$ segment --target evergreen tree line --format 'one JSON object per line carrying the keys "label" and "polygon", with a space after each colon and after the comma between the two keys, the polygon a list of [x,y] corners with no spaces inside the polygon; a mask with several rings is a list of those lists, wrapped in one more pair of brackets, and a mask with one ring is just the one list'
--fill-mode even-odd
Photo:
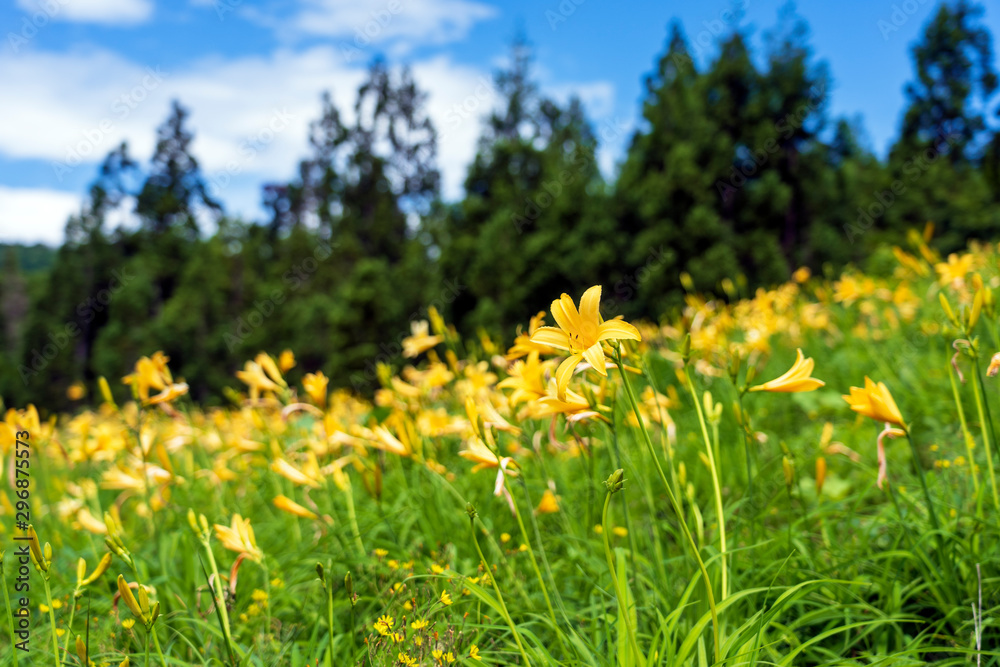
{"label": "evergreen tree line", "polygon": [[[979,6],[964,0],[941,4],[912,51],[914,72],[897,140],[884,161],[873,154],[858,121],[830,118],[828,106],[833,85],[825,66],[813,58],[803,23],[786,12],[753,54],[746,32],[737,29],[719,40],[716,58],[699,66],[678,26],[671,26],[665,51],[647,79],[640,120],[612,183],[598,169],[597,148],[623,129],[590,123],[578,99],[561,104],[543,94],[532,79],[530,47],[516,40],[508,65],[493,78],[497,102],[486,119],[460,202],[443,202],[436,160],[437,132],[410,72],[375,61],[358,91],[352,121],[346,122],[329,95],[324,95],[321,116],[311,124],[309,152],[291,181],[262,187],[268,220],[250,222],[225,215],[193,156],[186,109],[175,102],[147,166],[136,163],[125,143],[107,154],[81,213],[72,217],[45,284],[29,293],[14,261],[6,261],[0,292],[0,395],[8,405],[32,401],[52,409],[68,408],[67,385],[122,376],[139,356],[163,349],[197,401],[219,400],[238,366],[261,350],[294,350],[299,372],[323,370],[334,384],[365,392],[377,384],[376,364],[399,362],[402,340],[432,304],[467,336],[483,330],[511,339],[514,329],[561,292],[576,294],[591,284],[604,284],[604,315],[654,318],[680,303],[682,285],[731,297],[786,279],[800,265],[829,275],[849,263],[869,262],[874,248],[931,219],[939,232],[936,242],[945,252],[1000,230],[1000,131],[994,113],[997,83],[991,41]],[[110,218],[124,209],[136,215],[139,226],[110,228]]]}

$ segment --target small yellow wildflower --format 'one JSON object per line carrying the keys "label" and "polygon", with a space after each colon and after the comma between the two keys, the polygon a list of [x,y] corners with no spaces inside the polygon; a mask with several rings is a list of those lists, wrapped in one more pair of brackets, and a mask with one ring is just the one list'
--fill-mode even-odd
{"label": "small yellow wildflower", "polygon": [[617,526],[613,528],[614,535],[624,538],[629,534],[626,528],[621,526]]}
{"label": "small yellow wildflower", "polygon": [[423,629],[428,626],[428,621],[424,619],[420,619],[414,621],[410,623],[412,629],[417,630]]}
{"label": "small yellow wildflower", "polygon": [[440,601],[443,605],[448,606],[452,604],[452,599],[447,591],[443,591],[440,597]]}
{"label": "small yellow wildflower", "polygon": [[473,644],[470,649],[470,653],[469,654],[470,658],[475,659],[480,659],[480,654],[477,645]]}

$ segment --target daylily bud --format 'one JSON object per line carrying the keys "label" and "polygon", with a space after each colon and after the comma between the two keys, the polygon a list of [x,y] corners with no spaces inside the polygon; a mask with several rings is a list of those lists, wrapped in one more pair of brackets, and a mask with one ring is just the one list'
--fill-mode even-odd
{"label": "daylily bud", "polygon": [[114,407],[116,406],[109,384],[105,377],[101,376],[98,380],[99,389],[103,399],[105,402]]}
{"label": "daylily bud", "polygon": [[189,508],[187,515],[187,519],[192,531],[197,534],[201,532],[200,531],[197,523],[197,519],[195,513],[193,509]]}
{"label": "daylily bud", "polygon": [[971,331],[979,319],[983,303],[983,290],[979,289],[976,293],[969,318],[968,329]]}
{"label": "daylily bud", "polygon": [[324,568],[321,562],[316,562],[315,568],[317,575],[319,579],[325,587],[325,577]]}
{"label": "daylily bud", "polygon": [[77,578],[77,586],[79,587],[83,585],[83,581],[86,576],[86,561],[83,557],[78,560],[76,572]]}
{"label": "daylily bud", "polygon": [[608,478],[605,483],[606,488],[611,495],[620,491],[624,488],[624,469],[616,469]]}
{"label": "daylily bud", "polygon": [[122,662],[120,663],[118,667],[129,667],[130,663],[130,659],[126,656]]}
{"label": "daylily bud", "polygon": [[782,462],[783,471],[787,487],[792,485],[794,473],[794,469],[793,465],[791,461],[787,456],[783,456]]}
{"label": "daylily bud", "polygon": [[939,293],[939,300],[944,310],[947,317],[952,324],[957,327],[959,326],[957,319],[948,301],[943,292]]}
{"label": "daylily bud", "polygon": [[686,363],[690,359],[691,351],[691,337],[690,333],[687,333],[682,344],[681,353],[682,360]]}
{"label": "daylily bud", "polygon": [[134,616],[138,619],[142,620],[143,616],[142,610],[127,583],[123,575],[119,575],[117,581],[119,591],[121,598]]}
{"label": "daylily bud", "polygon": [[825,458],[821,456],[816,459],[816,489],[818,495],[822,493],[822,489],[825,481],[827,467]]}
{"label": "daylily bud", "polygon": [[160,612],[160,604],[158,600],[153,606],[149,617],[148,626],[150,627],[154,624],[158,617]]}
{"label": "daylily bud", "polygon": [[349,597],[352,597],[354,593],[353,583],[353,579],[351,573],[347,572],[344,579],[344,583],[346,591]]}
{"label": "daylily bud", "polygon": [[80,635],[77,635],[75,641],[75,649],[80,661],[81,665],[88,665],[89,663],[87,652],[87,648]]}
{"label": "daylily bud", "polygon": [[95,570],[90,576],[84,579],[81,585],[83,586],[87,586],[94,582],[106,572],[112,561],[112,557],[111,553],[105,553]]}
{"label": "daylily bud", "polygon": [[469,502],[467,502],[466,511],[471,520],[475,520],[478,515],[478,513],[474,506]]}
{"label": "daylily bud", "polygon": [[145,587],[140,584],[137,590],[138,594],[137,598],[138,598],[139,607],[142,611],[144,617],[148,616],[150,609],[148,595],[145,589]]}

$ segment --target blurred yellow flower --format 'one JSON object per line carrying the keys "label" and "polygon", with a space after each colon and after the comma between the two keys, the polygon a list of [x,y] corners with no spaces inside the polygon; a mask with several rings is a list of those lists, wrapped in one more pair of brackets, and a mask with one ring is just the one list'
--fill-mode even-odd
{"label": "blurred yellow flower", "polygon": [[302,380],[303,387],[314,404],[320,407],[325,407],[327,399],[327,390],[329,379],[320,370],[319,372],[306,374]]}
{"label": "blurred yellow flower", "polygon": [[225,548],[245,555],[255,562],[260,562],[263,557],[263,553],[256,544],[254,533],[249,518],[244,519],[238,514],[234,514],[230,526],[215,524],[214,527],[216,535]]}
{"label": "blurred yellow flower", "polygon": [[318,515],[301,505],[295,502],[283,495],[279,495],[273,499],[273,504],[278,508],[284,511],[299,517],[310,519],[317,519]]}
{"label": "blurred yellow flower", "polygon": [[434,347],[443,341],[444,337],[440,335],[430,335],[428,331],[429,327],[427,320],[425,320],[411,322],[411,335],[402,341],[403,347],[403,356],[407,358],[412,358]]}
{"label": "blurred yellow flower", "polygon": [[286,373],[296,365],[296,362],[294,354],[290,349],[286,349],[279,355],[278,365],[281,373]]}
{"label": "blurred yellow flower", "polygon": [[66,396],[71,400],[76,401],[85,397],[86,393],[86,386],[81,382],[77,382],[70,385],[67,389]]}
{"label": "blurred yellow flower", "polygon": [[551,489],[546,489],[536,509],[536,513],[541,514],[547,514],[559,512],[559,507],[557,498]]}

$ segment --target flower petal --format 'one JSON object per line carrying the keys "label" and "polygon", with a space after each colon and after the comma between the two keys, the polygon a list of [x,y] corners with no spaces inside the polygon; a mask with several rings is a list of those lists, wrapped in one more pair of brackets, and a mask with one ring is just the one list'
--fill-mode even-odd
{"label": "flower petal", "polygon": [[572,376],[574,370],[583,358],[582,354],[574,354],[564,360],[557,369],[555,375],[558,392],[558,396],[561,400],[564,398],[566,389]]}
{"label": "flower petal", "polygon": [[602,290],[601,285],[596,285],[586,290],[582,296],[580,302],[580,317],[583,322],[588,322],[599,323],[600,319],[600,305]]}
{"label": "flower petal", "polygon": [[565,350],[571,349],[569,337],[564,330],[554,327],[545,326],[538,328],[530,338],[531,342]]}
{"label": "flower petal", "polygon": [[602,375],[607,376],[605,365],[605,356],[600,343],[596,343],[583,352],[583,356],[587,361],[596,371]]}
{"label": "flower petal", "polygon": [[614,319],[605,322],[601,324],[598,330],[598,341],[617,339],[641,340],[641,337],[637,329],[631,324],[622,320]]}

